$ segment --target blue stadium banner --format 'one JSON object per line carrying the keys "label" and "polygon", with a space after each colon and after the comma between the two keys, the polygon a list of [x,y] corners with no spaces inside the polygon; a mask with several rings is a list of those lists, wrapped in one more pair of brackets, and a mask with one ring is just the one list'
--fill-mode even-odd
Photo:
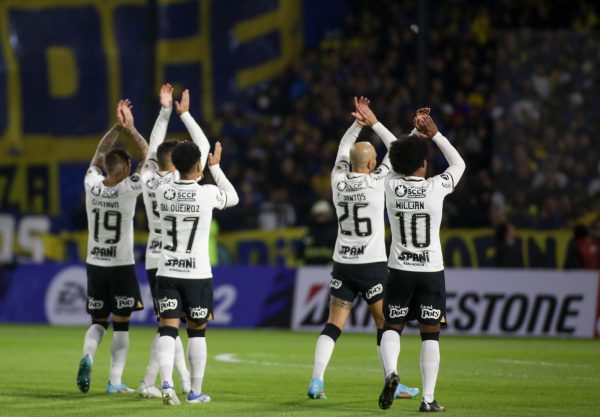
{"label": "blue stadium banner", "polygon": [[[88,324],[90,319],[85,310],[87,301],[86,290],[86,272],[85,265],[80,263],[66,264],[48,262],[40,265],[21,265],[11,271],[3,270],[0,285],[0,322],[49,323],[49,324],[74,325]],[[209,326],[250,328],[259,327],[289,327],[295,275],[295,271],[287,268],[226,266],[214,268],[214,319]],[[137,274],[145,307],[143,311],[135,312],[132,316],[132,322],[137,324],[156,325],[150,292],[143,265],[136,265]]]}

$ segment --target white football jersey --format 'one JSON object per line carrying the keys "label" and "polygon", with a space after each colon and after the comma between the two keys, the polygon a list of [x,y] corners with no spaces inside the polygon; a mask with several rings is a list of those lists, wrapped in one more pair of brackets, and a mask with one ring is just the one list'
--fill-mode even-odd
{"label": "white football jersey", "polygon": [[227,194],[214,185],[200,185],[194,181],[175,180],[169,184],[164,184],[157,189],[156,196],[160,218],[160,223],[162,246],[157,275],[166,277],[192,279],[205,279],[212,278],[212,273],[209,257],[209,239],[213,208],[222,209],[227,206]]}
{"label": "white football jersey", "polygon": [[86,174],[84,182],[86,198],[86,207],[88,223],[88,245],[86,262],[91,265],[102,266],[134,265],[133,242],[133,219],[135,212],[137,197],[142,191],[141,181],[138,173],[134,174],[112,187],[104,185],[105,178],[100,168],[91,165]]}
{"label": "white football jersey", "polygon": [[384,184],[386,176],[390,169],[386,158],[382,164],[374,171],[368,174],[350,172],[350,166],[347,160],[340,160],[332,172],[332,194],[338,220],[338,231],[333,258],[335,262],[350,264],[360,264],[386,261],[384,215],[385,204],[384,195]]}
{"label": "white football jersey", "polygon": [[177,171],[169,172],[159,172],[158,164],[153,160],[147,160],[141,176],[143,191],[143,197],[148,223],[149,233],[145,259],[145,269],[157,269],[161,252],[161,229],[156,192],[159,186],[170,183],[179,177]]}
{"label": "white football jersey", "polygon": [[392,172],[387,178],[385,188],[387,212],[392,234],[392,239],[388,267],[400,270],[431,272],[439,271],[444,269],[443,259],[439,235],[444,198],[453,191],[453,181],[451,175],[446,172],[428,179],[417,177],[405,177]]}

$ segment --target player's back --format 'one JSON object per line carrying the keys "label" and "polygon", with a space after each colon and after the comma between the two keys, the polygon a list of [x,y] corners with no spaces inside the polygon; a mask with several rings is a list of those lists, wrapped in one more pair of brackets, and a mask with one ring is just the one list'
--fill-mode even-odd
{"label": "player's back", "polygon": [[177,278],[200,279],[212,278],[208,247],[213,208],[222,207],[224,203],[218,188],[212,185],[200,185],[194,181],[177,180],[159,187],[156,194],[160,219],[162,250],[158,267],[158,275]]}
{"label": "player's back", "polygon": [[99,168],[90,166],[85,178],[86,207],[88,222],[88,246],[87,263],[99,266],[111,266],[130,265],[134,263],[133,248],[133,220],[138,195],[141,191],[140,175],[134,174],[113,186],[104,185],[105,178]]}
{"label": "player's back", "polygon": [[150,169],[143,172],[141,177],[143,190],[143,197],[149,229],[148,244],[146,254],[146,269],[158,268],[158,261],[161,251],[161,240],[160,235],[161,231],[160,218],[158,208],[157,195],[156,197],[157,190],[161,185],[171,183],[174,179],[178,178],[177,171],[169,172],[170,171],[162,172]]}
{"label": "player's back", "polygon": [[387,210],[392,236],[388,266],[395,269],[428,272],[440,271],[444,269],[439,233],[443,210],[443,203],[445,196],[452,192],[453,187],[452,178],[446,173],[427,179],[419,177],[404,176],[392,172],[386,179],[385,193]]}
{"label": "player's back", "polygon": [[357,264],[377,262],[383,262],[387,260],[385,248],[384,207],[384,179],[388,170],[387,166],[382,165],[370,174],[350,172],[336,173],[332,174],[332,182],[333,200],[338,220],[338,231],[333,259],[336,262]]}

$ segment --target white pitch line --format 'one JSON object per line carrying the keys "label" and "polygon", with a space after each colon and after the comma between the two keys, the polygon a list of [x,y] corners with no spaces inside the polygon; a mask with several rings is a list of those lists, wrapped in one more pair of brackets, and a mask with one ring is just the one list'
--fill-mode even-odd
{"label": "white pitch line", "polygon": [[562,367],[566,367],[570,368],[574,367],[581,368],[591,368],[591,365],[587,364],[575,364],[560,362],[537,361],[525,360],[498,359],[492,361],[494,362],[515,365],[536,365],[543,366]]}

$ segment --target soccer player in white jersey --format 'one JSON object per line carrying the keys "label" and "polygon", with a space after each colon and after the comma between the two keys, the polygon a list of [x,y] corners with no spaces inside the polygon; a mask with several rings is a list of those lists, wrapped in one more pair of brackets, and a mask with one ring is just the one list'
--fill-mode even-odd
{"label": "soccer player in white jersey", "polygon": [[[146,253],[146,270],[156,313],[158,318],[158,307],[156,297],[156,276],[161,250],[160,221],[156,196],[156,190],[160,185],[172,182],[177,176],[177,172],[171,160],[171,154],[173,150],[180,142],[176,140],[165,140],[168,125],[173,106],[172,87],[169,83],[161,87],[159,94],[161,109],[154,125],[150,138],[147,160],[142,171],[142,182],[144,202],[148,221],[149,231],[148,243]],[[192,139],[198,146],[202,155],[201,164],[205,166],[210,146],[208,139],[189,112],[190,101],[188,90],[184,90],[180,102],[175,102],[177,112],[187,129]],[[137,391],[143,398],[158,398],[162,396],[161,391],[154,385],[159,369],[157,350],[157,344],[159,335],[158,332],[152,344],[150,358],[145,375]],[[175,367],[180,375],[182,393],[187,394],[190,390],[191,385],[181,338],[177,336],[175,354]]]}
{"label": "soccer player in white jersey", "polygon": [[[131,157],[127,151],[120,149],[111,149],[120,132],[124,131],[134,138],[144,160],[147,152],[147,143],[135,128],[130,101],[119,101],[117,109],[118,122],[104,136],[98,146],[84,180],[88,223],[87,274],[87,312],[92,316],[92,323],[85,335],[83,353],[77,377],[77,386],[82,393],[89,392],[90,376],[94,355],[108,327],[111,313],[114,332],[111,345],[111,358],[109,380],[105,391],[111,394],[135,392],[124,384],[121,379],[127,356],[129,343],[129,320],[132,312],[143,308],[134,265],[133,244],[133,220],[137,198],[141,191],[139,171],[143,164],[143,159],[138,165],[138,170],[131,175]],[[104,177],[103,170],[108,174]]]}
{"label": "soccer player in white jersey", "polygon": [[[330,287],[330,307],[328,320],[317,341],[315,352],[313,374],[309,383],[307,395],[312,399],[326,399],[324,388],[324,374],[338,338],[350,314],[353,302],[360,293],[368,305],[377,327],[377,345],[379,349],[383,320],[382,309],[383,285],[387,276],[384,217],[384,180],[390,169],[389,156],[385,156],[381,164],[377,168],[376,151],[368,141],[355,143],[363,126],[368,125],[378,134],[388,149],[396,137],[380,123],[368,108],[368,100],[361,97],[360,101],[355,98],[356,111],[352,114],[356,119],[341,139],[331,179],[334,203],[338,220],[338,233],[333,258],[334,262]],[[401,386],[397,393],[399,398],[411,398],[418,394],[418,389]]]}
{"label": "soccer player in white jersey", "polygon": [[179,402],[174,389],[172,377],[175,346],[180,318],[186,317],[188,339],[187,354],[191,372],[191,390],[186,398],[188,403],[202,403],[210,401],[210,397],[201,391],[207,356],[205,333],[208,320],[212,318],[213,300],[212,272],[209,260],[209,236],[213,209],[222,209],[236,205],[239,200],[237,193],[220,168],[221,144],[216,142],[214,154],[209,154],[209,168],[216,185],[201,185],[197,183],[202,171],[200,149],[193,143],[185,142],[180,144],[173,150],[171,158],[180,175],[180,179],[159,187],[156,194],[160,219],[162,247],[157,276],[157,298],[160,318],[159,337],[157,347],[160,370],[163,383],[162,388],[163,404],[176,406]]}
{"label": "soccer player in white jersey", "polygon": [[[385,322],[381,345],[381,352],[387,377],[379,401],[380,408],[386,409],[391,406],[399,379],[397,372],[397,362],[400,351],[400,337],[407,321],[418,319],[422,343],[420,358],[423,396],[419,412],[441,412],[446,410],[435,401],[434,392],[440,361],[439,344],[440,324],[445,322],[446,305],[444,267],[439,234],[444,198],[452,192],[465,170],[465,163],[457,151],[441,133],[428,113],[415,117],[415,126],[423,135],[412,135],[394,142],[390,149],[390,160],[393,170],[385,180],[386,206],[392,234],[392,240],[388,264],[390,271],[384,294],[384,312]],[[426,138],[430,138],[440,149],[450,165],[443,173],[426,179],[428,152],[428,144]]]}

